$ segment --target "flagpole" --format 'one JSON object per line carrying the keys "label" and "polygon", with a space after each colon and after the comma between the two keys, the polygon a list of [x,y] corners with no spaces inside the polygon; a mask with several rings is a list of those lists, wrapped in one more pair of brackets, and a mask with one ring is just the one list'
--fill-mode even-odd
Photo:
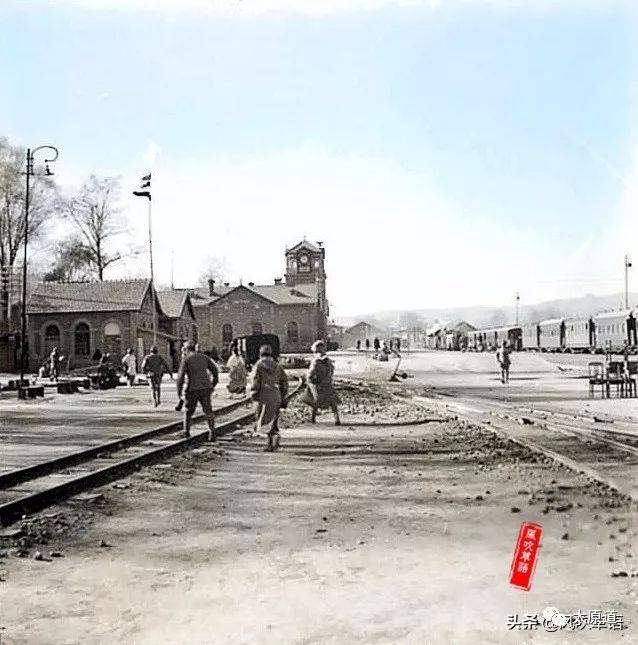
{"label": "flagpole", "polygon": [[154,281],[153,256],[152,239],[152,202],[149,196],[148,205],[148,218],[149,240],[150,273],[151,277],[151,288],[153,311],[153,344],[157,346],[157,312],[156,295]]}

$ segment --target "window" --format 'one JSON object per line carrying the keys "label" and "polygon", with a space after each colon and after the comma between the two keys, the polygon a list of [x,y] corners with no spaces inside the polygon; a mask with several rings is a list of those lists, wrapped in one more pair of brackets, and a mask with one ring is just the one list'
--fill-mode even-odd
{"label": "window", "polygon": [[54,347],[59,347],[60,341],[60,331],[59,327],[55,324],[49,324],[45,330],[45,339],[44,354],[48,356]]}
{"label": "window", "polygon": [[222,326],[222,343],[226,345],[231,343],[233,339],[233,329],[231,324],[227,323]]}
{"label": "window", "polygon": [[292,321],[287,324],[287,342],[290,344],[297,344],[299,341],[299,332],[298,323]]}
{"label": "window", "polygon": [[74,339],[75,343],[75,356],[86,357],[90,355],[90,331],[89,326],[85,323],[80,323],[76,326]]}
{"label": "window", "polygon": [[262,324],[258,322],[254,322],[251,327],[251,331],[252,335],[261,335],[263,332],[263,328]]}

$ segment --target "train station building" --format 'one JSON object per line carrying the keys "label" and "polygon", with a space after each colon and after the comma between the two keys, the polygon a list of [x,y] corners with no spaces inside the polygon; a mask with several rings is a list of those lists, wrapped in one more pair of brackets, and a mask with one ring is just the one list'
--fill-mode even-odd
{"label": "train station building", "polygon": [[285,250],[285,272],[283,278],[275,278],[272,284],[256,284],[252,282],[232,286],[228,283],[219,284],[210,279],[208,288],[187,290],[191,296],[198,328],[200,347],[205,350],[215,347],[221,349],[229,345],[234,337],[256,334],[274,334],[279,337],[281,350],[285,352],[295,352],[308,351],[315,340],[326,338],[329,307],[326,290],[325,250],[321,242],[316,244],[304,240]]}

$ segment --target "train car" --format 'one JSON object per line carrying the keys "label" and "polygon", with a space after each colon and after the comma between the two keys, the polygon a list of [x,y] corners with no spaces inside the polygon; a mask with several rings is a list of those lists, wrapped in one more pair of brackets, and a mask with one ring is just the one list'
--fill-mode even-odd
{"label": "train car", "polygon": [[529,351],[538,351],[540,346],[540,331],[538,323],[530,323],[522,326],[521,343],[522,341],[522,349]]}
{"label": "train car", "polygon": [[539,348],[543,351],[556,352],[563,351],[564,347],[565,326],[565,322],[563,318],[546,320],[539,323]]}
{"label": "train car", "polygon": [[590,318],[585,319],[580,318],[565,319],[564,330],[564,348],[566,352],[587,352],[592,351],[595,347],[594,321]]}
{"label": "train car", "polygon": [[240,337],[233,340],[233,344],[236,343],[245,361],[248,370],[259,360],[259,350],[262,345],[270,345],[273,351],[273,357],[278,358],[280,354],[280,345],[279,336],[272,334],[259,334]]}
{"label": "train car", "polygon": [[611,312],[599,314],[593,317],[593,321],[595,330],[595,341],[596,351],[601,352],[609,350],[614,351],[622,351],[625,341],[634,352],[637,346],[636,329],[636,319],[632,310],[622,310],[624,311]]}
{"label": "train car", "polygon": [[512,326],[510,327],[505,327],[495,330],[495,338],[496,346],[498,347],[502,346],[503,341],[506,341],[511,350],[518,351],[522,348],[522,329],[518,326]]}

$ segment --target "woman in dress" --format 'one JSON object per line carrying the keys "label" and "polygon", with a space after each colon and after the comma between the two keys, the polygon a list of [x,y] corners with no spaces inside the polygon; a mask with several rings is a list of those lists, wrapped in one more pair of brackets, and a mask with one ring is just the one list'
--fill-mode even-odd
{"label": "woman in dress", "polygon": [[317,409],[331,408],[335,418],[335,425],[340,425],[340,420],[338,408],[339,398],[333,386],[334,366],[332,361],[326,354],[325,342],[318,340],[312,346],[312,350],[315,355],[308,370],[306,390],[301,400],[312,407],[312,423],[316,422]]}
{"label": "woman in dress", "polygon": [[232,348],[231,356],[228,358],[227,365],[229,369],[229,381],[227,388],[230,394],[237,394],[244,395],[246,390],[247,382],[247,370],[243,359],[236,344]]}
{"label": "woman in dress", "polygon": [[254,366],[251,388],[251,395],[256,404],[256,430],[259,434],[265,430],[268,434],[268,445],[267,450],[271,451],[278,450],[280,437],[278,423],[280,408],[285,407],[285,401],[288,391],[288,380],[284,370],[274,357],[271,345],[263,345],[260,349],[260,358]]}

